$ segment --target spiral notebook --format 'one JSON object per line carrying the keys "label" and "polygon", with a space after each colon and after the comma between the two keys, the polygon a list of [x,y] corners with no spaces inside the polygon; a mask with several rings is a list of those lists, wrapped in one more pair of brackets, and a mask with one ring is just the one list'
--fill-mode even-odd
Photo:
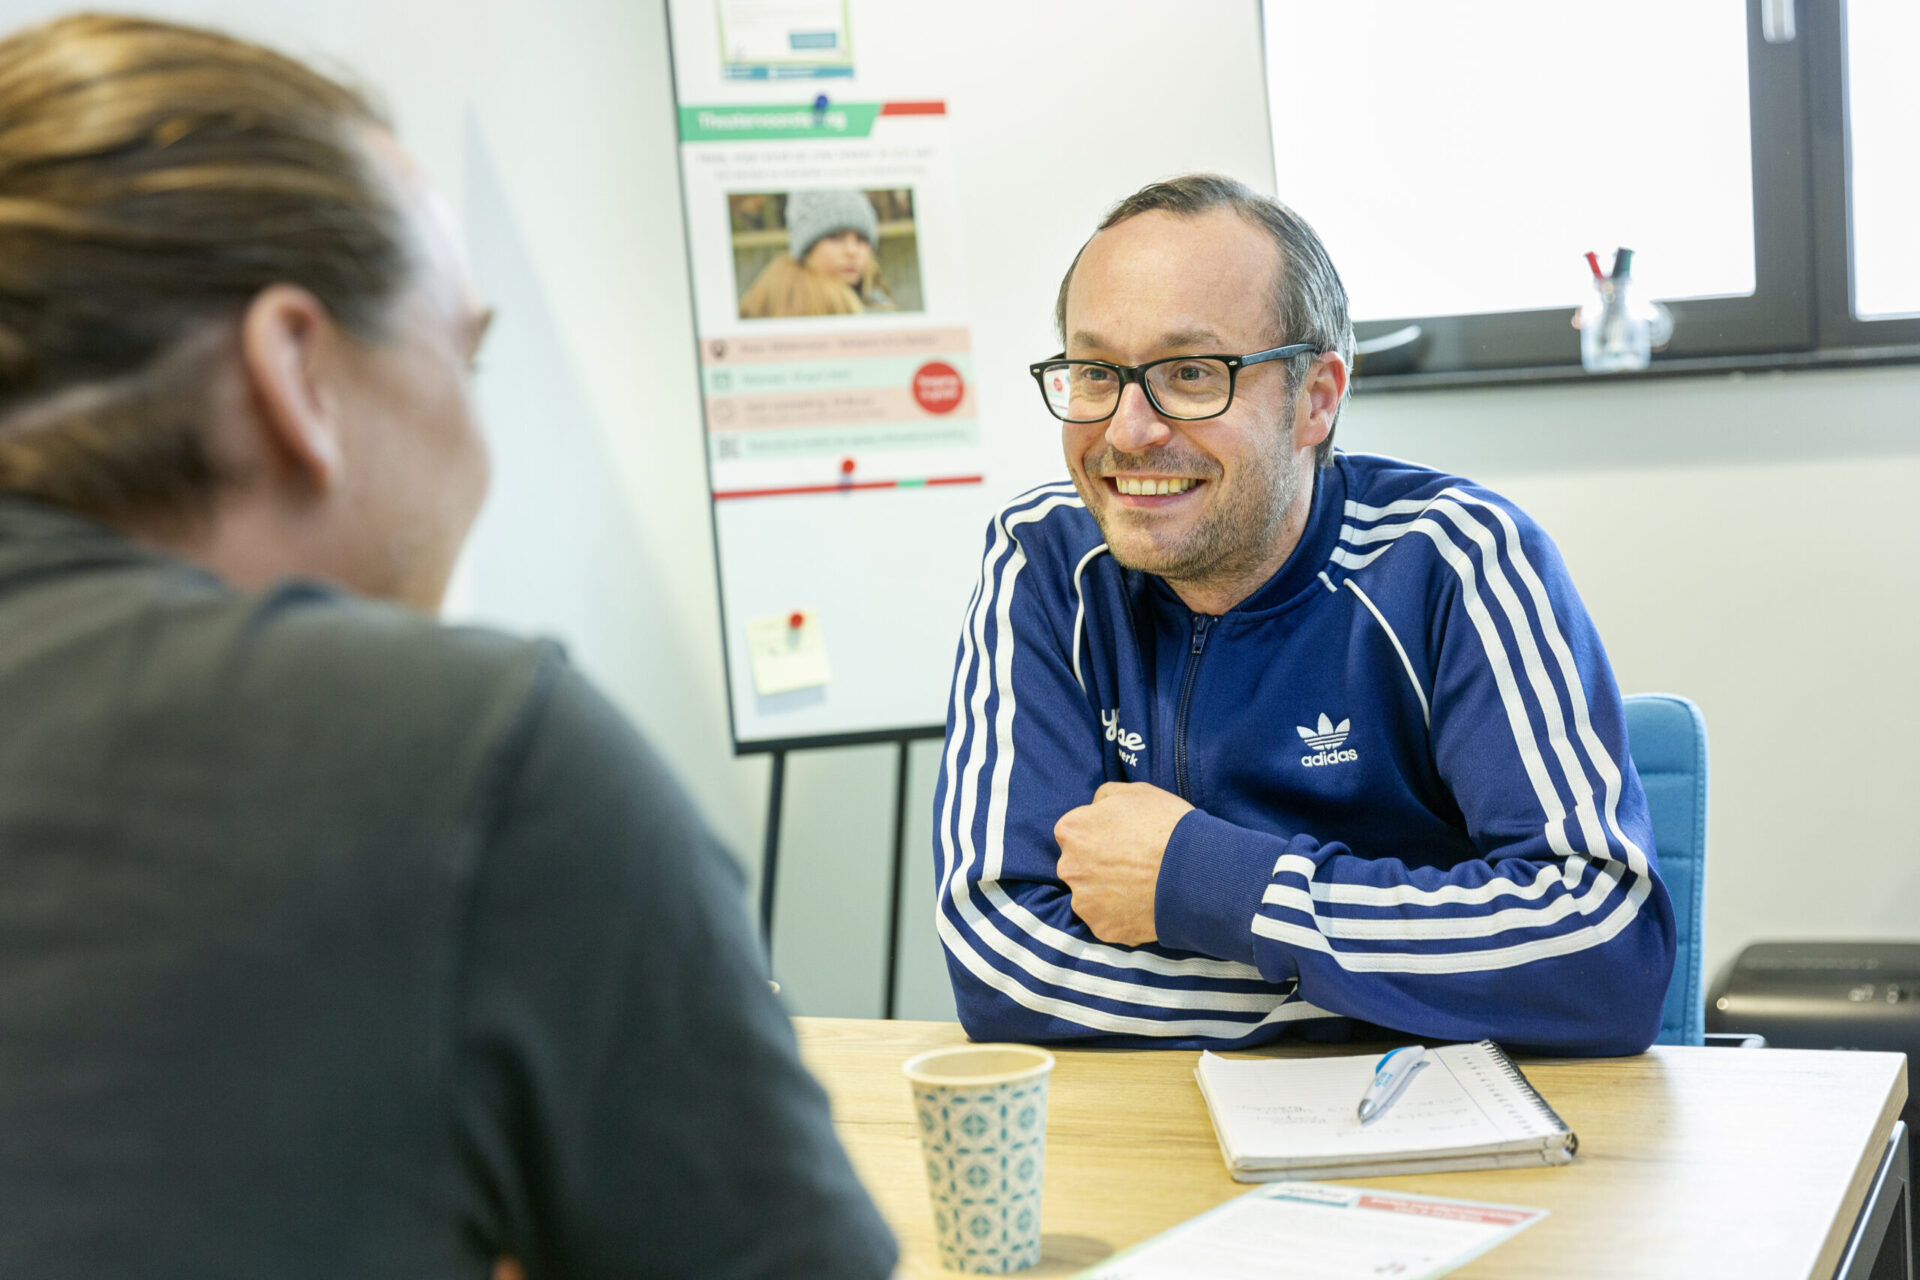
{"label": "spiral notebook", "polygon": [[1372,1078],[1381,1054],[1304,1059],[1239,1059],[1203,1052],[1195,1072],[1230,1174],[1244,1183],[1565,1164],[1573,1158],[1578,1138],[1535,1090],[1509,1056],[1490,1040],[1432,1049],[1400,1097],[1385,1113],[1363,1127],[1356,1109]]}

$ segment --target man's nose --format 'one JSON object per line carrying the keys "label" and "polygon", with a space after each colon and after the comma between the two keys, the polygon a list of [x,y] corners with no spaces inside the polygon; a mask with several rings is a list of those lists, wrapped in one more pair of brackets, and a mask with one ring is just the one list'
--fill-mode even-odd
{"label": "man's nose", "polygon": [[1111,447],[1123,453],[1132,453],[1163,444],[1171,438],[1171,430],[1167,423],[1154,409],[1146,395],[1144,387],[1137,383],[1129,383],[1123,386],[1114,412],[1109,421],[1106,437]]}

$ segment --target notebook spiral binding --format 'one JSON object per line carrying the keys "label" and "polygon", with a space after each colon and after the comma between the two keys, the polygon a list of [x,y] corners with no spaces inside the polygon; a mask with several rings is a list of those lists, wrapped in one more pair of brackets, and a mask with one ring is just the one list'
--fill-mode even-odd
{"label": "notebook spiral binding", "polygon": [[1517,1065],[1501,1046],[1490,1040],[1484,1040],[1478,1043],[1487,1049],[1499,1067],[1540,1112],[1549,1117],[1556,1128],[1569,1136],[1567,1151],[1572,1154],[1577,1152],[1578,1139],[1566,1123],[1534,1087]]}

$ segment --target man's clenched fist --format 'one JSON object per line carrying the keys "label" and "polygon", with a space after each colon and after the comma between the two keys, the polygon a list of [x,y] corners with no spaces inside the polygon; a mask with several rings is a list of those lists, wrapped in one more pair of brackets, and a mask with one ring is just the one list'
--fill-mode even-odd
{"label": "man's clenched fist", "polygon": [[1157,879],[1167,844],[1176,823],[1194,807],[1176,795],[1145,783],[1108,782],[1099,787],[1090,803],[1068,811],[1056,824],[1053,833],[1061,851],[1056,871],[1070,890],[1073,910],[1101,941],[1137,946],[1157,940],[1154,911]]}

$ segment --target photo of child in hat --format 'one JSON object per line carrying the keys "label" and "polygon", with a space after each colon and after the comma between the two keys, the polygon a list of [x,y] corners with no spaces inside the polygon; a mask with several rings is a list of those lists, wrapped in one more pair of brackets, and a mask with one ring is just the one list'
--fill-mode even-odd
{"label": "photo of child in hat", "polygon": [[[737,278],[751,281],[738,294],[738,314],[741,319],[836,315],[920,309],[917,255],[913,239],[911,191],[814,190],[729,196]],[[883,252],[910,276],[908,289],[895,293],[881,267]],[[883,250],[883,226],[892,234]]]}

